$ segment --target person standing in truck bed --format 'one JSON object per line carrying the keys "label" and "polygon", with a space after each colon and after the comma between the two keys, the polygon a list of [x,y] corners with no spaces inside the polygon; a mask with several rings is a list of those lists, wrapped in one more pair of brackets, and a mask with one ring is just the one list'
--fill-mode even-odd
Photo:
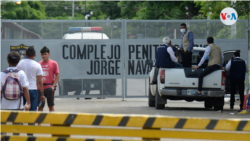
{"label": "person standing in truck bed", "polygon": [[182,57],[183,62],[182,60],[183,67],[191,67],[192,65],[192,56],[193,52],[194,40],[193,33],[187,29],[187,27],[185,23],[182,23],[180,26],[180,31],[182,32],[181,49],[183,50]]}

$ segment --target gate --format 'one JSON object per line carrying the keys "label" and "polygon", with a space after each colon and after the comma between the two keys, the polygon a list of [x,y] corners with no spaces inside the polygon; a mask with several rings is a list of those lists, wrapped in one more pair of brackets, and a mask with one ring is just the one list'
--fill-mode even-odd
{"label": "gate", "polygon": [[[180,45],[181,41],[181,34],[179,27],[181,23],[186,23],[189,30],[193,32],[194,36],[194,46],[199,47],[206,47],[206,37],[211,36],[215,38],[215,43],[221,47],[222,51],[231,50],[241,50],[241,55],[243,59],[248,60],[248,35],[247,30],[248,24],[248,20],[238,20],[236,24],[231,26],[226,26],[222,24],[220,20],[97,20],[93,20],[89,21],[83,20],[2,20],[1,65],[1,72],[8,67],[6,59],[10,50],[15,50],[22,54],[25,53],[25,49],[30,46],[34,46],[37,53],[36,61],[41,61],[40,50],[43,46],[47,46],[51,52],[50,58],[58,62],[60,73],[60,79],[58,83],[58,91],[56,91],[55,97],[81,97],[90,98],[119,97],[123,98],[134,97],[147,97],[149,81],[148,77],[151,67],[145,64],[147,59],[155,60],[156,49],[162,42],[162,38],[166,36],[170,37],[173,45]],[[229,60],[232,56],[225,56],[225,60]],[[248,78],[247,76],[246,84],[248,87]]]}

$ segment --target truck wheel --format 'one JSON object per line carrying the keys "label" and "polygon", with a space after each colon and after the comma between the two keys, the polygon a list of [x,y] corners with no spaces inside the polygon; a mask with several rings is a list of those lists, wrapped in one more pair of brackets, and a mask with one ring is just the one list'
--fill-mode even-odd
{"label": "truck wheel", "polygon": [[205,100],[204,103],[204,107],[207,108],[213,108],[213,100]]}
{"label": "truck wheel", "polygon": [[155,96],[153,96],[151,92],[151,88],[149,84],[148,95],[148,106],[151,107],[155,107]]}
{"label": "truck wheel", "polygon": [[165,107],[166,102],[166,98],[161,97],[159,94],[158,90],[158,86],[157,85],[156,92],[155,101],[155,105],[156,109],[164,109]]}
{"label": "truck wheel", "polygon": [[213,101],[214,105],[214,110],[218,111],[219,110],[223,110],[224,102],[224,95],[223,97],[217,98],[216,97]]}

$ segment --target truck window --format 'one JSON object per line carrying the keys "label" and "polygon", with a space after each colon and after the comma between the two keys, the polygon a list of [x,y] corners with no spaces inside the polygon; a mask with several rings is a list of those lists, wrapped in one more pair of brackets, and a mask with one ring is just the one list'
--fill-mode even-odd
{"label": "truck window", "polygon": [[225,53],[224,54],[224,63],[223,65],[224,67],[233,56],[234,54],[234,52],[227,52]]}
{"label": "truck window", "polygon": [[[204,51],[199,51],[195,50],[197,51],[193,51],[192,58],[192,66],[197,66],[199,63],[204,53]],[[182,57],[180,54],[179,59],[179,63],[182,63]],[[207,59],[204,63],[204,65],[207,65],[208,61]]]}

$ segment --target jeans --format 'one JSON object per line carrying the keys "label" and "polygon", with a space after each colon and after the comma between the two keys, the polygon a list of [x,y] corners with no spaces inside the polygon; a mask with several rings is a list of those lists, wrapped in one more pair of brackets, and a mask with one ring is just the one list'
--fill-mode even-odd
{"label": "jeans", "polygon": [[[31,107],[29,111],[37,111],[38,96],[38,90],[29,90],[30,101],[31,103]],[[24,104],[26,104],[26,100],[24,96]]]}

